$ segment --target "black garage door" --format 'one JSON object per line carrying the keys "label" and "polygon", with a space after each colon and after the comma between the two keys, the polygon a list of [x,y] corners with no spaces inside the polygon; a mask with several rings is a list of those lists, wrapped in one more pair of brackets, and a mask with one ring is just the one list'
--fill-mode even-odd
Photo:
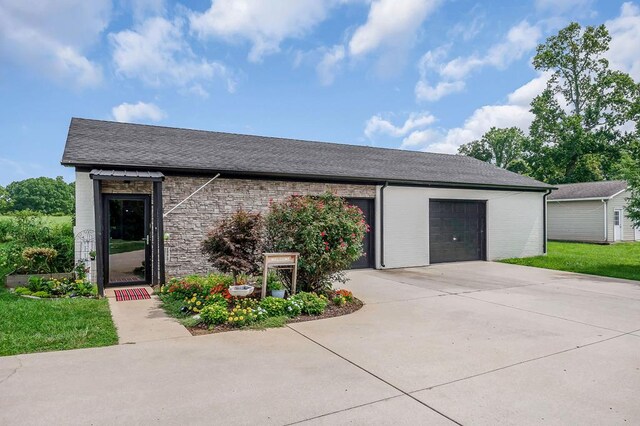
{"label": "black garage door", "polygon": [[486,207],[485,202],[456,200],[430,200],[429,207],[429,241],[430,263],[477,260],[485,260],[485,229]]}
{"label": "black garage door", "polygon": [[374,199],[348,198],[346,200],[347,204],[358,206],[363,212],[366,222],[370,227],[370,232],[365,235],[363,242],[363,255],[355,262],[351,266],[352,269],[367,268],[374,268],[374,257],[375,259],[374,250],[375,246],[374,241],[374,230],[375,218],[374,220],[375,208]]}

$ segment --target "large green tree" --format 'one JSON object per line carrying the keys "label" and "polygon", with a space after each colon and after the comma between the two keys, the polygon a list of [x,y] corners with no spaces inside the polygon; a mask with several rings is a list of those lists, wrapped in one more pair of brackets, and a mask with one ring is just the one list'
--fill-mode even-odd
{"label": "large green tree", "polygon": [[532,101],[531,110],[535,116],[530,129],[530,138],[525,147],[525,157],[535,178],[552,183],[577,182],[608,179],[615,173],[615,166],[627,150],[627,145],[638,129],[631,129],[629,123],[637,114],[640,86],[627,74],[609,69],[609,64],[604,56],[609,47],[610,36],[605,26],[582,28],[578,23],[572,23],[538,46],[533,62],[535,70],[551,72],[551,76],[544,91]]}
{"label": "large green tree", "polygon": [[47,214],[72,214],[74,209],[75,202],[74,197],[74,184],[69,184],[64,181],[62,177],[53,178],[43,177],[31,178],[20,181],[13,182],[6,187],[12,210],[16,211],[31,210]]}
{"label": "large green tree", "polygon": [[522,159],[522,153],[527,137],[522,130],[516,127],[504,128],[500,128],[492,127],[489,131],[484,134],[481,139],[464,144],[459,147],[458,153],[476,158],[480,160],[492,163],[499,167],[510,170],[521,172],[526,172],[526,168],[523,164]]}
{"label": "large green tree", "polygon": [[0,214],[5,213],[9,211],[11,207],[11,204],[9,200],[9,196],[8,191],[4,187],[0,185]]}

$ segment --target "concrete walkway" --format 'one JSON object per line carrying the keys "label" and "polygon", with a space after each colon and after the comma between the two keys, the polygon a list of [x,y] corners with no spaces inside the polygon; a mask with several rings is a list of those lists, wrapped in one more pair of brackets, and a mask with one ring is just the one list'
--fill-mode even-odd
{"label": "concrete walkway", "polygon": [[640,392],[640,283],[492,263],[473,262],[394,271],[353,271],[348,286],[368,303],[363,309],[349,316],[297,324],[281,329],[224,333],[197,337],[177,337],[128,345],[0,358],[0,424],[315,424],[387,424],[392,425],[503,424],[640,424],[640,406],[634,397]]}
{"label": "concrete walkway", "polygon": [[[105,289],[105,295],[108,299],[113,320],[118,332],[119,344],[127,344],[166,339],[191,336],[185,328],[173,318],[169,317],[160,306],[160,300],[154,295],[151,286],[127,286],[126,287],[110,288]],[[114,290],[121,288],[134,288],[137,287],[145,288],[151,296],[151,299],[128,301],[116,301]]]}

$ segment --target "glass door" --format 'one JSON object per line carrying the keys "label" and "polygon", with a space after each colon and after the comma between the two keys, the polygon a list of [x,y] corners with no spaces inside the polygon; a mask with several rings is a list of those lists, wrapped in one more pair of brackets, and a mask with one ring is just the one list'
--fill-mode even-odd
{"label": "glass door", "polygon": [[107,263],[106,267],[107,275],[105,282],[111,285],[118,285],[144,283],[150,283],[150,235],[149,230],[150,226],[150,196],[121,195],[115,194],[106,196],[106,214],[107,256]]}

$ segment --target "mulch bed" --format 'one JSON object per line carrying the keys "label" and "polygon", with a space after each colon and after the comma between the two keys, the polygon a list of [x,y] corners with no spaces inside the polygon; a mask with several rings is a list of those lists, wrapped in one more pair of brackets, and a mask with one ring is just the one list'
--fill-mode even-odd
{"label": "mulch bed", "polygon": [[[358,299],[354,297],[354,302],[340,306],[330,303],[323,314],[319,315],[302,315],[288,320],[287,324],[318,320],[346,315],[352,313],[361,309],[364,303]],[[186,327],[192,335],[196,336],[199,335],[209,334],[247,329],[248,328],[240,328],[225,324],[217,325],[210,329],[205,324],[201,324],[195,327]]]}

